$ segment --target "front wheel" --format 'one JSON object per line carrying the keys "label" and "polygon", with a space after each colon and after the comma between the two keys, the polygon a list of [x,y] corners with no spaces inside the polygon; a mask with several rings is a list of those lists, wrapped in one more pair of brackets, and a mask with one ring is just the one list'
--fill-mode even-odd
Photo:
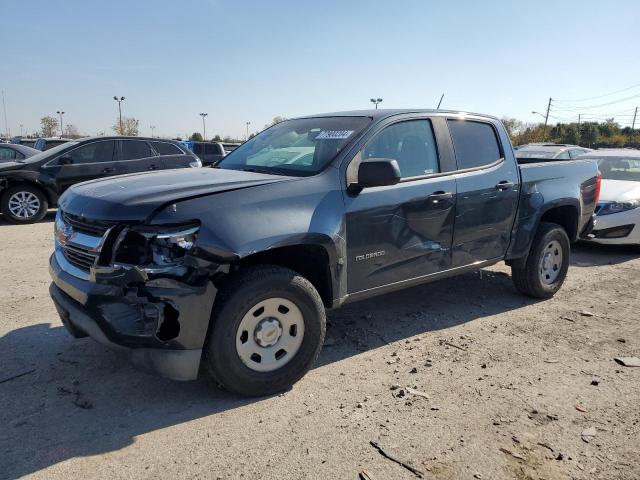
{"label": "front wheel", "polygon": [[0,200],[0,209],[6,221],[16,224],[25,224],[38,222],[45,216],[48,208],[48,204],[46,196],[39,188],[26,184],[12,187],[5,191]]}
{"label": "front wheel", "polygon": [[560,289],[566,277],[569,265],[570,249],[570,241],[564,229],[555,223],[542,222],[539,227],[532,244],[528,258],[524,266],[512,266],[512,278],[516,287],[521,293],[534,298],[550,298]]}
{"label": "front wheel", "polygon": [[285,268],[272,266],[259,266],[240,271],[221,288],[215,303],[205,351],[205,362],[212,376],[227,389],[237,394],[249,396],[262,396],[282,391],[290,387],[308,371],[316,360],[324,340],[326,321],[324,306],[318,292],[309,281],[294,271]]}

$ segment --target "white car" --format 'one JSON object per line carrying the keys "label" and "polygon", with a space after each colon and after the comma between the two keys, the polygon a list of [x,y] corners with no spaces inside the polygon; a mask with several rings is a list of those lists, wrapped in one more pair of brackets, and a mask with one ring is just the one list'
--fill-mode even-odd
{"label": "white car", "polygon": [[640,150],[622,149],[609,149],[589,152],[579,159],[592,159],[597,161],[602,177],[600,199],[596,208],[596,221],[592,236],[591,241],[603,244],[611,244],[640,245]]}

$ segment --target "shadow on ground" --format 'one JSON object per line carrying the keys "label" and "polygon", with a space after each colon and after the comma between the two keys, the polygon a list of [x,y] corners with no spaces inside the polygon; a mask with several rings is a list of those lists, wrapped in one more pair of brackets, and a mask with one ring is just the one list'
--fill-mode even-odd
{"label": "shadow on ground", "polygon": [[[51,324],[37,324],[12,331],[0,338],[0,406],[0,478],[14,478],[29,474],[72,458],[95,455],[119,450],[132,444],[138,435],[238,408],[264,399],[240,399],[216,388],[205,378],[195,382],[179,383],[148,375],[133,369],[125,358],[88,339],[74,340],[61,327],[57,318],[51,317]],[[315,369],[416,335],[440,331],[433,339],[446,337],[448,328],[488,316],[512,311],[535,302],[518,294],[513,287],[509,276],[501,272],[483,271],[461,276],[348,305],[340,310],[329,312],[327,341]],[[574,264],[604,262],[608,255],[600,251],[580,250],[574,257]],[[23,376],[7,381],[2,380],[26,372]]]}
{"label": "shadow on ground", "polygon": [[596,266],[615,265],[627,262],[635,259],[640,256],[640,251],[637,246],[627,245],[604,245],[582,242],[573,246],[572,252],[571,265],[577,267],[587,267]]}

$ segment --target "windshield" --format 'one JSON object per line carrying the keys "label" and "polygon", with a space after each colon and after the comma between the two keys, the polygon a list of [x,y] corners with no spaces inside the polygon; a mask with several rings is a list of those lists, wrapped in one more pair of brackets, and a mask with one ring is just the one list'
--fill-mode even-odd
{"label": "windshield", "polygon": [[517,149],[515,153],[516,153],[516,157],[521,158],[547,159],[553,159],[558,152],[557,150],[548,150],[534,149],[530,150],[522,149]]}
{"label": "windshield", "polygon": [[262,132],[236,149],[216,165],[219,168],[263,172],[273,174],[300,176],[314,175],[322,171],[336,156],[372,119],[366,117],[319,117],[284,121]]}
{"label": "windshield", "polygon": [[595,158],[597,161],[599,170],[601,171],[603,180],[604,179],[634,181],[640,181],[640,158],[610,157],[605,158]]}
{"label": "windshield", "polygon": [[34,163],[44,159],[49,158],[55,156],[59,152],[70,147],[79,143],[80,142],[70,141],[61,144],[48,150],[39,153],[25,159],[21,160],[22,163],[28,162],[29,163]]}

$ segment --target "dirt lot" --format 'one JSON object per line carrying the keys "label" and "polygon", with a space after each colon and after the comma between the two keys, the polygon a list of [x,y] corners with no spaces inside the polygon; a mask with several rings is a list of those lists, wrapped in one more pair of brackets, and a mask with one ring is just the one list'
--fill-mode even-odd
{"label": "dirt lot", "polygon": [[[554,299],[539,303],[516,294],[505,265],[349,306],[329,314],[328,340],[317,366],[289,392],[269,398],[246,400],[231,396],[206,382],[176,383],[138,372],[123,358],[88,339],[74,340],[65,332],[48,297],[47,259],[53,245],[51,216],[45,223],[29,226],[0,226],[0,478],[167,478],[356,479],[363,470],[373,479],[412,479],[418,475],[382,455],[370,442],[376,442],[385,452],[423,473],[424,478],[447,479],[636,479],[640,478],[640,368],[627,368],[614,363],[613,356],[640,356],[640,256],[629,249],[577,247],[566,284]],[[406,386],[427,394],[428,398],[412,393]]]}

